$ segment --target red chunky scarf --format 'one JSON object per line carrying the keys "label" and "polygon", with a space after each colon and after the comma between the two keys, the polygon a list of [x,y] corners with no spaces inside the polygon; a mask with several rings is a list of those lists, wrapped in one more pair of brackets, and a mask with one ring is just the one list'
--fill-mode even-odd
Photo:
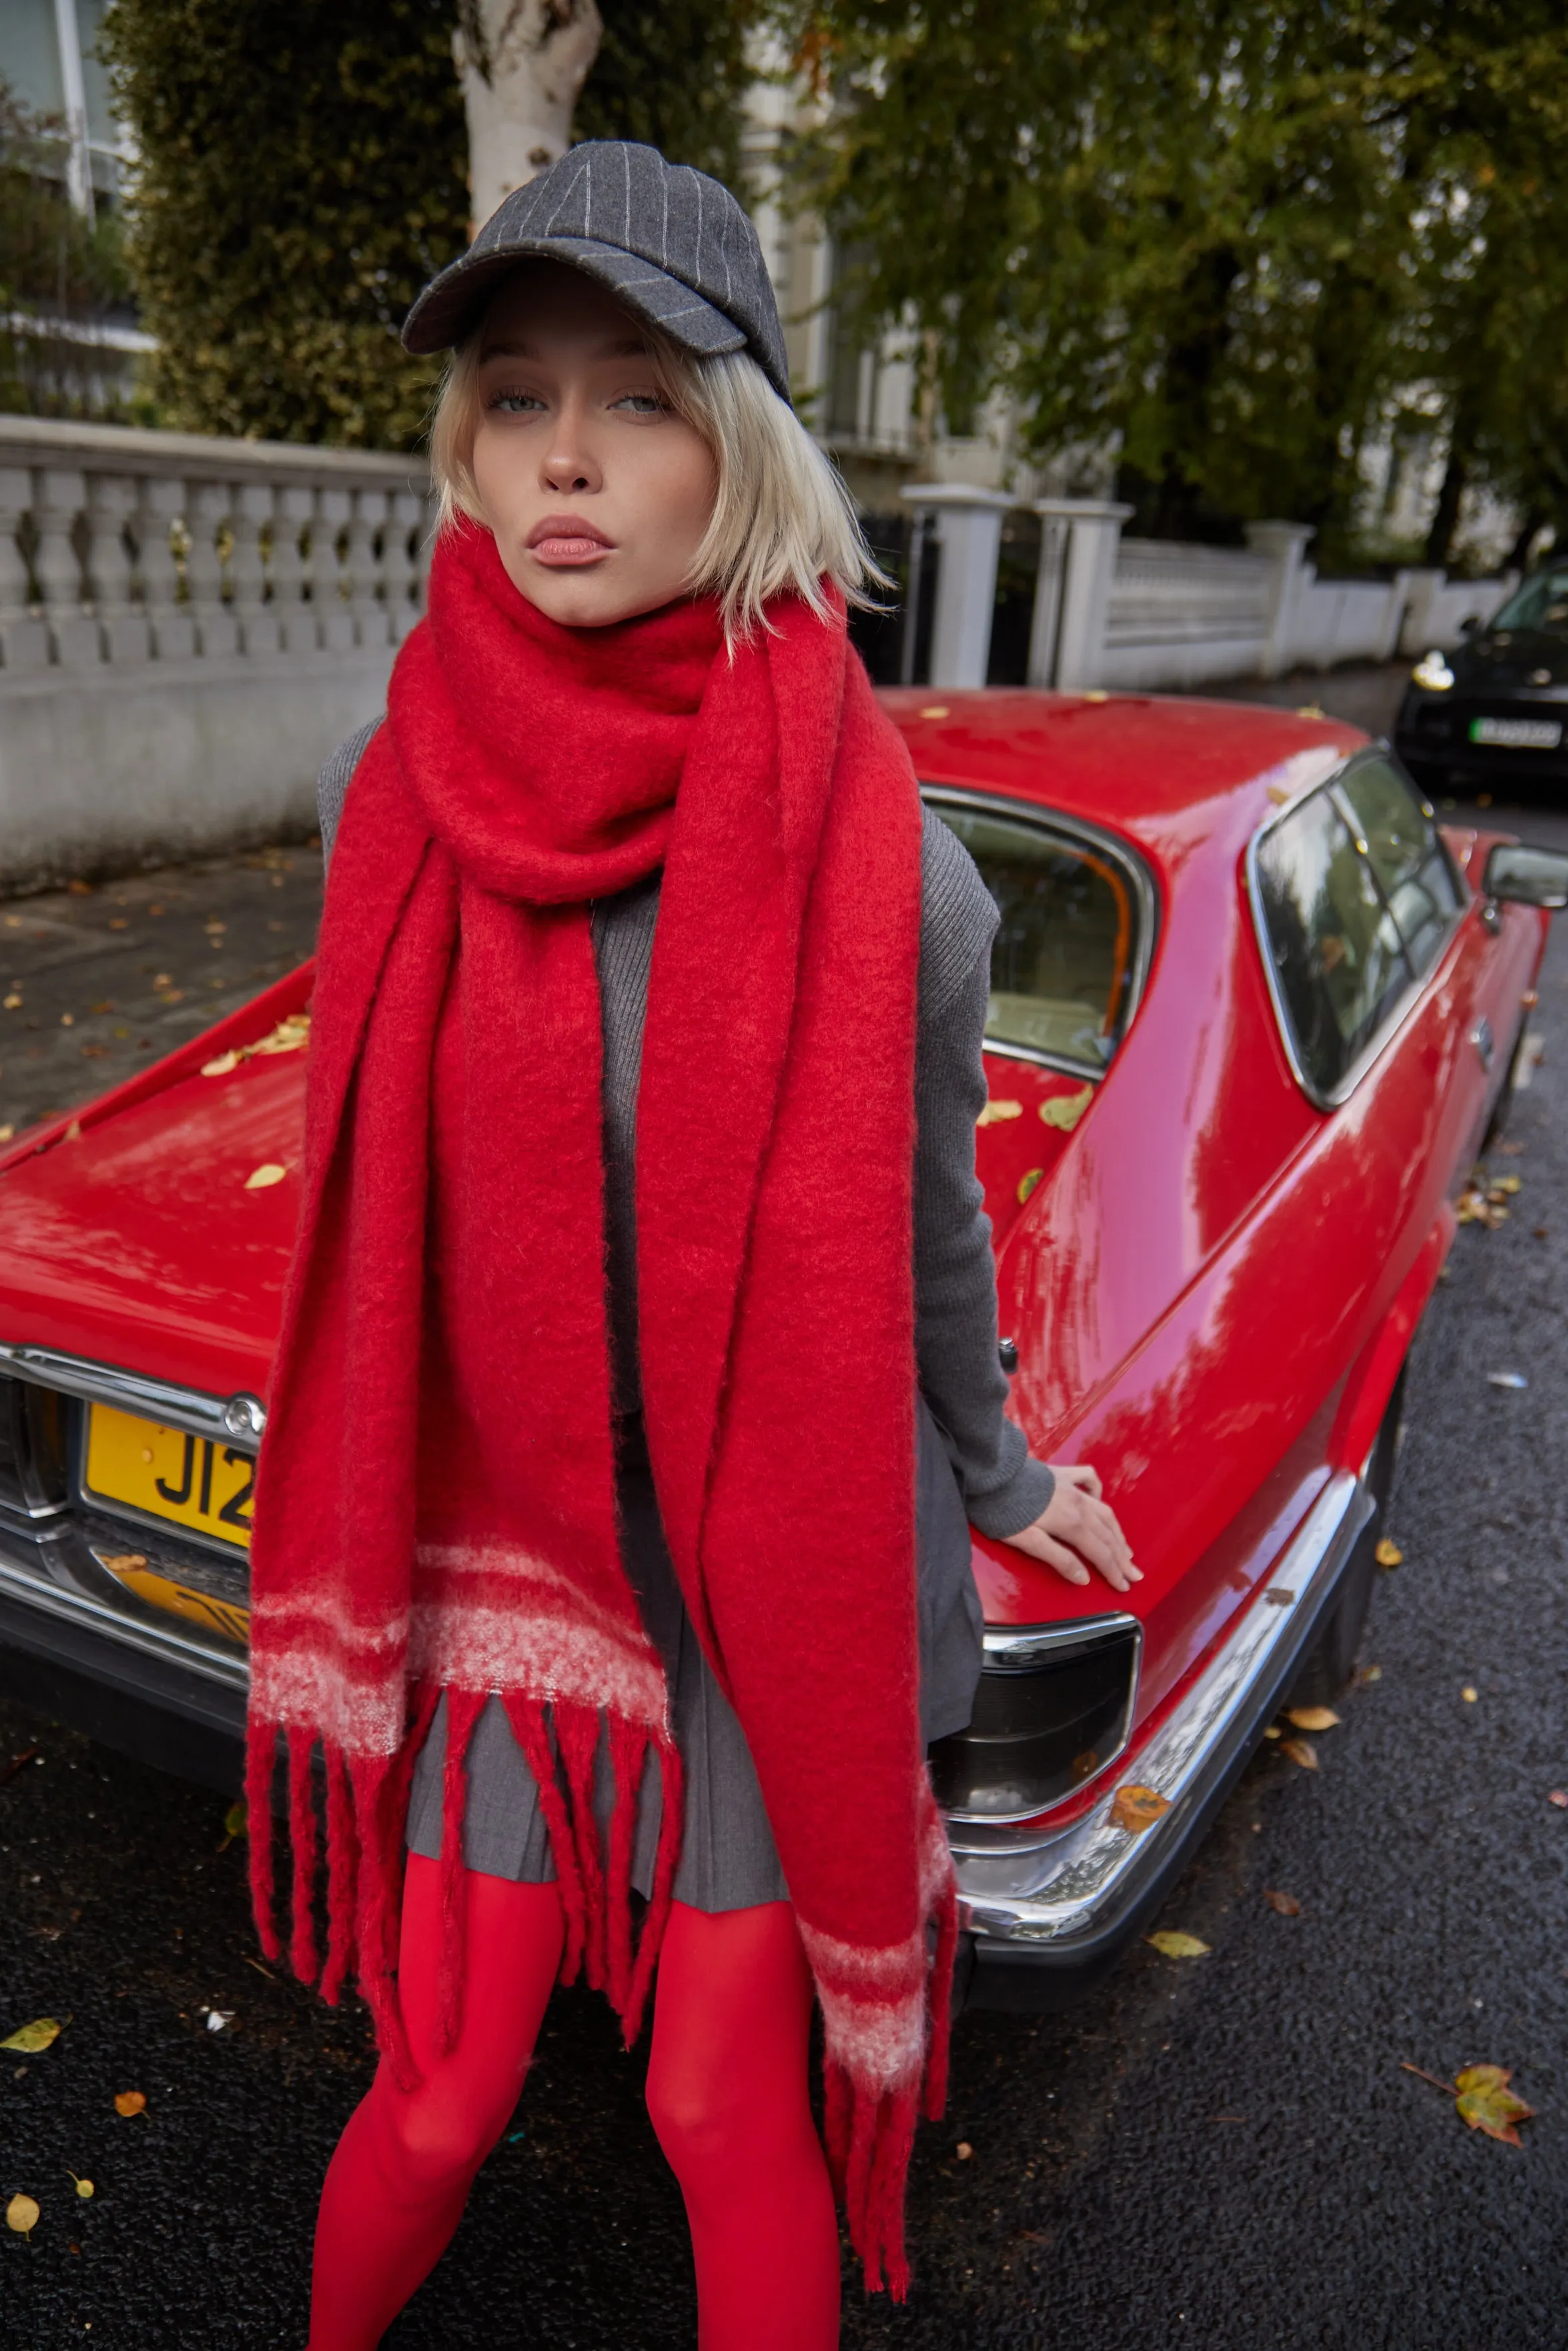
{"label": "red chunky scarf", "polygon": [[[907,756],[847,648],[841,609],[825,622],[791,601],[729,658],[706,602],[593,632],[558,627],[517,596],[486,533],[465,528],[437,548],[427,619],[398,655],[388,711],[348,797],[321,927],[308,1105],[303,1212],[259,1476],[253,1560],[251,1821],[265,1823],[277,1732],[287,1732],[292,1792],[294,1966],[315,1976],[313,1746],[326,1761],[329,2001],[355,1968],[391,2063],[410,2072],[392,1981],[402,1825],[411,1766],[441,1691],[448,1694],[445,1867],[455,1894],[467,1737],[488,1692],[498,1692],[541,1788],[569,1924],[566,1978],[583,1966],[636,2032],[678,1861],[681,1798],[664,1677],[623,1570],[617,1540],[604,1268],[601,1018],[587,904],[664,867],[647,1009],[636,1164],[642,1372],[649,1445],[669,1544],[695,1627],[746,1732],[825,2014],[830,2146],[869,2278],[903,2293],[902,2189],[917,2105],[941,2111],[955,1914],[951,1868],[918,1743],[915,1581],[911,1178],[921,818]],[[636,1792],[652,1749],[667,1796],[654,1897],[634,1948],[629,1887]],[[594,1751],[607,1729],[618,1796],[607,1841],[591,1809]],[[251,1855],[262,1938],[274,1952],[271,1840],[255,1833]],[[461,2001],[460,1905],[449,1903],[448,2029]]]}

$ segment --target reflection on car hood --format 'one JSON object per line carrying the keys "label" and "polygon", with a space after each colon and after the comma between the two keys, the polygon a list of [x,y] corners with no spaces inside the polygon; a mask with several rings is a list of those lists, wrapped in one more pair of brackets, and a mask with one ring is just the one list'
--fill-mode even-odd
{"label": "reflection on car hood", "polygon": [[[0,1340],[42,1344],[224,1395],[264,1386],[274,1349],[298,1202],[306,1055],[298,1051],[254,1059],[221,1077],[193,1074],[13,1165],[0,1178]],[[282,1179],[250,1185],[258,1169],[284,1168]]]}
{"label": "reflection on car hood", "polygon": [[1568,638],[1544,631],[1512,631],[1497,639],[1485,632],[1448,656],[1458,692],[1479,693],[1541,691],[1552,686],[1568,687]]}

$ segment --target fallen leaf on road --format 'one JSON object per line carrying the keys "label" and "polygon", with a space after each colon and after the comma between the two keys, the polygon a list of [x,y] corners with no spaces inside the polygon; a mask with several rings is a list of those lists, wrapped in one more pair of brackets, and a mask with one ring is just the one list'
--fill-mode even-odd
{"label": "fallen leaf on road", "polygon": [[252,1171],[246,1180],[245,1188],[254,1190],[271,1187],[285,1180],[287,1171],[284,1165],[277,1163],[266,1163]]}
{"label": "fallen leaf on road", "polygon": [[1404,1559],[1404,1552],[1391,1539],[1384,1538],[1376,1545],[1375,1555],[1377,1565],[1386,1569],[1391,1569],[1402,1563]]}
{"label": "fallen leaf on road", "polygon": [[28,2235],[40,2218],[40,2208],[36,2199],[25,2194],[14,2194],[7,2205],[5,2216],[7,2228],[16,2233]]}
{"label": "fallen leaf on road", "polygon": [[136,2090],[130,2090],[116,2095],[113,2102],[117,2112],[123,2117],[131,2117],[144,2112],[148,2104],[145,2095]]}
{"label": "fallen leaf on road", "polygon": [[95,2192],[94,2184],[91,2179],[79,2178],[70,2171],[68,2167],[68,2176],[73,2179],[78,2197],[85,2199],[91,2199]]}
{"label": "fallen leaf on road", "polygon": [[1532,1229],[1532,1237],[1540,1240],[1544,1240],[1549,1238],[1549,1230],[1547,1227],[1542,1226]]}
{"label": "fallen leaf on road", "polygon": [[1509,1174],[1496,1180],[1491,1186],[1490,1196],[1500,1194],[1508,1196],[1516,1196],[1522,1188],[1522,1180],[1518,1175]]}
{"label": "fallen leaf on road", "polygon": [[0,2042],[0,2049],[28,2054],[40,2053],[49,2047],[59,2035],[62,2026],[59,2021],[49,2017],[36,2019]]}
{"label": "fallen leaf on road", "polygon": [[956,2149],[956,2158],[960,2160],[967,2160],[973,2158],[974,2148],[970,2143],[966,2141],[957,2143]]}
{"label": "fallen leaf on road", "polygon": [[1322,1732],[1340,1725],[1341,1719],[1332,1708],[1319,1705],[1288,1709],[1287,1719],[1299,1729]]}
{"label": "fallen leaf on road", "polygon": [[74,878],[67,883],[68,893],[86,896],[93,893],[93,885],[82,879]]}
{"label": "fallen leaf on road", "polygon": [[1146,1942],[1165,1956],[1174,1959],[1188,1959],[1209,1954],[1210,1947],[1196,1936],[1178,1930],[1160,1930],[1145,1938]]}
{"label": "fallen leaf on road", "polygon": [[988,1100],[976,1123],[981,1128],[1008,1122],[1022,1117],[1023,1104],[1019,1101],[1006,1099]]}
{"label": "fallen leaf on road", "polygon": [[1547,1801],[1556,1808],[1568,1810],[1568,1792],[1559,1789],[1549,1792]]}
{"label": "fallen leaf on road", "polygon": [[1135,1835],[1151,1825],[1170,1809],[1170,1801],[1153,1789],[1134,1783],[1129,1783],[1117,1789],[1113,1797],[1110,1815],[1113,1824]]}
{"label": "fallen leaf on road", "polygon": [[1287,1892],[1272,1889],[1264,1889],[1263,1897],[1266,1903],[1280,1915],[1285,1917],[1295,1917],[1301,1914],[1301,1905],[1296,1897]]}
{"label": "fallen leaf on road", "polygon": [[1455,2076],[1458,2115],[1468,2125],[1505,2144],[1519,2147],[1521,2143],[1515,2126],[1518,2122],[1533,2117],[1534,2111],[1509,2088],[1512,2070],[1485,2064],[1467,2068]]}
{"label": "fallen leaf on road", "polygon": [[1359,1669],[1356,1677],[1357,1686],[1370,1686],[1380,1681],[1383,1676],[1383,1670],[1378,1664],[1370,1664]]}
{"label": "fallen leaf on road", "polygon": [[0,1126],[0,1143],[6,1143],[13,1139],[16,1132],[15,1124],[7,1123]]}
{"label": "fallen leaf on road", "polygon": [[229,1808],[225,1817],[225,1839],[217,1850],[220,1854],[236,1839],[246,1834],[246,1808],[244,1802],[237,1802]]}
{"label": "fallen leaf on road", "polygon": [[1278,1726],[1272,1724],[1266,1727],[1263,1735],[1267,1740],[1279,1740],[1282,1735]]}
{"label": "fallen leaf on road", "polygon": [[1315,1771],[1319,1768],[1317,1752],[1307,1739],[1291,1739],[1281,1741],[1281,1750],[1304,1770]]}
{"label": "fallen leaf on road", "polygon": [[1479,1692],[1473,1685],[1467,1684],[1461,1687],[1460,1695],[1463,1701],[1467,1703],[1477,1703],[1479,1697]]}
{"label": "fallen leaf on road", "polygon": [[4,1008],[10,1009],[21,1008],[24,1002],[23,995],[14,991],[5,996],[3,1000]]}

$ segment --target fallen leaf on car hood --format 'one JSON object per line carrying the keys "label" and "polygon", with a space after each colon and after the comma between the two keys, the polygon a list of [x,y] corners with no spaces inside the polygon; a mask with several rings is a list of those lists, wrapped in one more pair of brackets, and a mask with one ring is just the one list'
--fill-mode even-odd
{"label": "fallen leaf on car hood", "polygon": [[1110,1816],[1113,1824],[1134,1834],[1141,1833],[1170,1809],[1170,1800],[1153,1789],[1134,1783],[1128,1783],[1117,1789],[1113,1799]]}
{"label": "fallen leaf on car hood", "polygon": [[1285,1740],[1281,1741],[1281,1751],[1288,1756],[1302,1769],[1315,1771],[1319,1768],[1316,1750],[1309,1740],[1303,1738]]}
{"label": "fallen leaf on car hood", "polygon": [[1174,1959],[1188,1959],[1208,1954],[1210,1947],[1199,1938],[1180,1930],[1161,1930],[1148,1936],[1145,1939],[1163,1955]]}
{"label": "fallen leaf on car hood", "polygon": [[276,1163],[266,1163],[252,1171],[246,1180],[245,1188],[253,1189],[269,1188],[283,1181],[288,1172],[283,1165]]}
{"label": "fallen leaf on car hood", "polygon": [[1080,1092],[1072,1094],[1052,1096],[1040,1104],[1039,1115],[1042,1123],[1049,1127],[1070,1134],[1076,1126],[1093,1098],[1094,1086],[1086,1082]]}
{"label": "fallen leaf on car hood", "polygon": [[[309,1043],[310,1014],[300,1012],[285,1018],[261,1039],[248,1045],[226,1050],[202,1065],[202,1074],[210,1078],[228,1075],[249,1058],[304,1049]],[[983,1114],[980,1123],[987,1123]]]}
{"label": "fallen leaf on car hood", "polygon": [[1275,1889],[1263,1889],[1263,1900],[1281,1916],[1296,1917],[1301,1914],[1301,1905],[1296,1897],[1287,1892]]}
{"label": "fallen leaf on car hood", "polygon": [[1288,1709],[1287,1719],[1301,1730],[1321,1732],[1338,1726],[1342,1719],[1332,1708],[1319,1705]]}
{"label": "fallen leaf on car hood", "polygon": [[1015,1120],[1022,1116],[1023,1105],[1019,1100],[1000,1099],[988,1101],[976,1123],[981,1128]]}
{"label": "fallen leaf on car hood", "polygon": [[31,2021],[0,2043],[0,2049],[30,2054],[40,2053],[49,2047],[59,2035],[62,2026],[59,2021],[48,2016]]}

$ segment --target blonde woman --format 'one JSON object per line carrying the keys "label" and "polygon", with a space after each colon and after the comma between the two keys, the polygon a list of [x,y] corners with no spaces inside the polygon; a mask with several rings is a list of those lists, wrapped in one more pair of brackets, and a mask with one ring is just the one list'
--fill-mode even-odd
{"label": "blonde woman", "polygon": [[[322,778],[323,833],[331,852],[315,1007],[304,1211],[261,1469],[254,1548],[253,1819],[264,1820],[279,1733],[291,1761],[295,1966],[314,1975],[315,1749],[326,1766],[329,1999],[353,1969],[376,2016],[382,2064],[332,2158],[318,2221],[309,2351],[370,2351],[451,2239],[474,2177],[517,2102],[551,1985],[582,1971],[615,2002],[630,2040],[653,1991],[648,2106],[690,2217],[704,2351],[826,2351],[839,2335],[835,2176],[869,2281],[904,2292],[903,2184],[916,2110],[940,2111],[956,1918],[951,1868],[923,1762],[925,1743],[967,1722],[981,1655],[967,1522],[1121,1590],[1138,1573],[1092,1472],[1034,1463],[1003,1409],[993,1270],[972,1166],[992,907],[966,854],[922,809],[907,758],[847,645],[844,613],[872,569],[841,487],[791,411],[779,319],[750,222],[721,186],[641,146],[581,146],[507,204],[410,314],[408,344],[455,351],[432,442],[444,505],[426,617],[399,653],[385,722],[344,748]],[[812,1998],[825,2018],[827,2157],[808,2103]],[[257,1914],[275,1948],[269,1841],[255,1839]]]}

